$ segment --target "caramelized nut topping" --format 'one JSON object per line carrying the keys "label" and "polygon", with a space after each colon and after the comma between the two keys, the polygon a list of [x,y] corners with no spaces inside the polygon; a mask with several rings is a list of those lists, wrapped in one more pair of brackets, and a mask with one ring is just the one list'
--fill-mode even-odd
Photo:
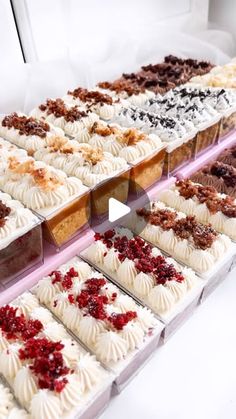
{"label": "caramelized nut topping", "polygon": [[46,123],[42,121],[40,121],[32,117],[20,116],[18,116],[15,112],[5,117],[2,122],[2,126],[10,129],[13,128],[19,130],[19,134],[22,135],[31,136],[35,135],[41,137],[41,138],[45,138],[47,134],[50,130],[50,126]]}

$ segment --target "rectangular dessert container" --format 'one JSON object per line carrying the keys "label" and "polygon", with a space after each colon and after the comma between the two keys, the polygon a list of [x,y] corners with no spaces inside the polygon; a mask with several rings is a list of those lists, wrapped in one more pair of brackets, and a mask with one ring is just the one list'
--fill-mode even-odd
{"label": "rectangular dessert container", "polygon": [[206,277],[206,281],[200,300],[201,303],[216,289],[218,285],[219,285],[225,280],[228,273],[234,268],[236,260],[235,255],[236,247],[234,244],[234,251],[229,252],[227,256],[220,262],[222,263],[217,263],[215,269],[212,270],[212,273],[209,273],[208,277]]}
{"label": "rectangular dessert container", "polygon": [[236,127],[236,108],[229,110],[223,114],[221,121],[220,127],[219,128],[219,132],[218,141],[219,143],[223,141],[231,134],[235,131]]}
{"label": "rectangular dessert container", "polygon": [[159,180],[162,176],[163,169],[166,152],[164,145],[161,149],[159,149],[150,155],[140,161],[140,160],[131,164],[132,168],[130,174],[130,194],[136,196],[141,194],[143,190],[146,190]]}
{"label": "rectangular dessert container", "polygon": [[194,152],[194,156],[195,158],[198,156],[207,149],[213,146],[218,140],[221,121],[219,119],[214,123],[212,125],[212,121],[208,126],[204,123],[205,127],[204,128],[200,128],[197,135],[195,148]]}
{"label": "rectangular dessert container", "polygon": [[[143,340],[138,347],[126,355],[125,358],[116,362],[112,361],[106,362],[99,359],[94,348],[94,345],[90,345],[81,340],[79,335],[71,329],[67,328],[62,321],[61,318],[54,314],[50,304],[46,304],[45,307],[50,310],[58,322],[62,322],[68,333],[82,346],[91,353],[93,353],[104,368],[112,373],[114,377],[113,387],[113,394],[116,394],[122,391],[123,389],[137,373],[157,348],[160,340],[164,324],[154,316],[154,325],[148,329],[144,336]],[[102,270],[97,270],[95,266],[91,263],[87,263],[94,269],[94,277],[98,272],[102,272]],[[70,261],[73,267],[73,262],[85,260],[77,256]],[[34,285],[31,291],[32,293],[38,295]],[[126,294],[120,286],[116,287],[120,289],[121,294]],[[108,275],[102,275],[113,283],[110,279]],[[142,306],[137,301],[136,303],[137,307]]]}
{"label": "rectangular dessert container", "polygon": [[12,241],[8,242],[5,246],[0,248],[0,283],[3,288],[7,288],[11,282],[11,284],[15,282],[34,269],[43,263],[43,253],[42,234],[41,221],[40,220],[33,222],[33,225],[20,229],[14,236]]}
{"label": "rectangular dessert container", "polygon": [[109,207],[109,199],[113,198],[123,203],[126,203],[128,199],[129,188],[130,178],[130,167],[115,176],[107,179],[91,189],[91,212],[92,222],[98,223],[105,219],[108,213]]}
{"label": "rectangular dessert container", "polygon": [[60,248],[78,237],[84,229],[88,227],[90,219],[90,190],[87,191],[78,196],[71,197],[69,200],[59,207],[52,211],[43,210],[39,210],[38,213],[44,219],[43,226],[43,230],[44,238],[58,248]]}
{"label": "rectangular dessert container", "polygon": [[187,142],[181,143],[181,145],[171,145],[167,146],[167,152],[165,158],[163,173],[164,175],[168,177],[170,176],[178,169],[189,163],[193,159],[194,155],[194,151],[196,146],[197,135],[196,134],[193,138],[188,140]]}
{"label": "rectangular dessert container", "polygon": [[140,305],[148,307],[155,315],[165,326],[161,334],[161,341],[166,342],[176,331],[192,314],[195,309],[199,304],[205,282],[198,277],[199,281],[193,289],[189,291],[183,299],[177,303],[169,313],[161,315],[156,312],[148,303],[147,298],[142,298],[136,295],[130,287],[124,285],[119,282],[115,273],[111,274],[106,271],[101,265],[97,264],[93,264],[86,256],[86,249],[80,253],[80,257],[93,266],[98,269],[121,289],[130,296],[137,301]]}
{"label": "rectangular dessert container", "polygon": [[165,324],[165,327],[163,331],[161,336],[161,340],[165,343],[191,316],[200,303],[201,298],[204,285],[204,281],[201,281],[196,287],[187,294],[185,298],[181,303],[177,304],[175,309],[173,311],[169,316],[162,316],[162,320]]}
{"label": "rectangular dessert container", "polygon": [[113,383],[113,387],[112,394],[115,395],[120,393],[139,372],[143,368],[150,358],[153,355],[159,344],[161,339],[161,335],[164,325],[160,321],[158,325],[154,330],[152,334],[146,338],[142,346],[133,353],[123,362],[123,367],[121,364],[119,369],[110,369],[116,376],[116,377]]}

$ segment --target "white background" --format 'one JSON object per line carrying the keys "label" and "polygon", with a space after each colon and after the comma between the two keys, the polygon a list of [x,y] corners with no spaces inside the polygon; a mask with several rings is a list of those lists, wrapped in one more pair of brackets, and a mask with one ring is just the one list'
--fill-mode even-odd
{"label": "white background", "polygon": [[236,419],[236,329],[235,325],[236,313],[235,297],[236,293],[236,268],[227,278],[196,311],[193,315],[170,339],[165,345],[159,348],[149,362],[126,388],[121,394],[115,397],[100,419]]}

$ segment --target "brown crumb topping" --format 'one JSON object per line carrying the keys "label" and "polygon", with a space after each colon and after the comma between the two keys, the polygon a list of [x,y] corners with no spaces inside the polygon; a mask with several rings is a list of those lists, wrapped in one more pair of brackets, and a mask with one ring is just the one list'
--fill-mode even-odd
{"label": "brown crumb topping", "polygon": [[36,186],[46,191],[51,191],[62,185],[63,185],[63,181],[58,179],[51,171],[46,168],[36,168],[34,159],[30,159],[25,162],[21,163],[14,157],[11,157],[8,159],[9,163],[9,169],[14,173],[24,175],[29,174],[32,178],[32,179]]}
{"label": "brown crumb topping", "polygon": [[31,136],[35,135],[41,137],[41,138],[45,138],[50,130],[50,126],[45,122],[36,119],[32,117],[22,116],[18,116],[16,112],[13,113],[5,117],[2,121],[2,126],[10,129],[13,128],[19,130],[19,134],[22,135]]}
{"label": "brown crumb topping", "polygon": [[205,250],[211,247],[218,235],[218,233],[212,228],[210,224],[206,225],[201,224],[196,220],[195,216],[187,216],[178,220],[176,211],[171,211],[167,209],[159,210],[148,210],[143,208],[136,211],[138,215],[144,218],[149,223],[153,225],[160,226],[164,230],[168,230],[172,229],[177,237],[181,239],[193,240],[194,246],[200,249]]}
{"label": "brown crumb topping", "polygon": [[70,108],[67,107],[62,99],[57,99],[53,100],[51,99],[47,99],[46,103],[39,106],[40,110],[47,113],[47,115],[53,114],[53,115],[57,118],[63,117],[66,121],[67,122],[74,122],[79,120],[84,117],[88,116],[87,112],[83,111],[82,111],[76,106],[74,106]]}
{"label": "brown crumb topping", "polygon": [[68,91],[68,94],[74,96],[74,97],[79,99],[83,102],[89,103],[89,104],[93,105],[97,104],[104,105],[104,104],[111,105],[113,104],[113,100],[112,97],[107,94],[97,91],[88,91],[87,89],[79,87],[80,88],[75,89],[72,91]]}
{"label": "brown crumb topping", "polygon": [[233,197],[227,195],[225,198],[220,198],[217,191],[214,187],[210,186],[204,186],[192,183],[188,178],[187,180],[181,180],[176,182],[176,185],[181,196],[183,196],[186,200],[191,198],[196,197],[200,203],[205,203],[207,207],[211,214],[215,214],[216,212],[220,211],[228,217],[232,218],[236,217],[236,205]]}

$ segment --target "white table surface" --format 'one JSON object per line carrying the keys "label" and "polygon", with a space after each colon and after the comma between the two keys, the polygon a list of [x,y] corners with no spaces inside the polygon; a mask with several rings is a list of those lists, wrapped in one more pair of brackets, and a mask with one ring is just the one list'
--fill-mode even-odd
{"label": "white table surface", "polygon": [[236,269],[234,269],[226,279],[196,311],[193,315],[171,338],[166,344],[158,349],[148,363],[119,396],[114,397],[101,419],[236,419]]}

